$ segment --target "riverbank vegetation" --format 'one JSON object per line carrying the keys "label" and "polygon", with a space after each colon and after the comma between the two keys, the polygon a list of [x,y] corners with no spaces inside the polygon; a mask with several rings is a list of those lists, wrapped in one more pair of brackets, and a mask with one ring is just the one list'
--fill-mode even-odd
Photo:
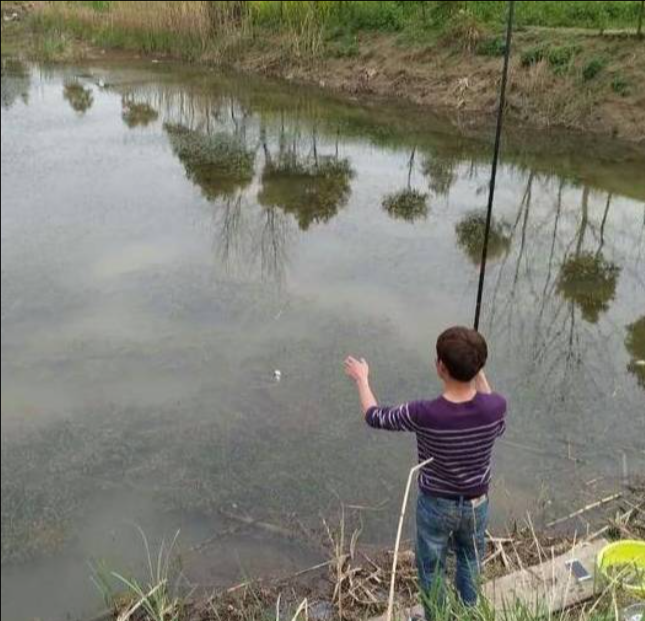
{"label": "riverbank vegetation", "polygon": [[[496,30],[503,25],[506,13],[506,2],[425,1],[407,2],[387,1],[330,1],[207,1],[123,2],[50,2],[38,12],[44,26],[61,26],[72,29],[85,36],[89,33],[99,45],[132,47],[147,52],[197,54],[233,35],[255,38],[272,33],[283,34],[295,51],[305,54],[323,54],[334,40],[343,44],[343,38],[363,32],[400,33],[404,39],[415,41],[434,38],[438,34],[468,34],[478,40],[487,28]],[[581,28],[604,32],[608,30],[638,31],[642,9],[642,1],[626,1],[542,2],[517,2],[517,27],[566,28]],[[480,49],[497,53],[504,47],[495,40],[486,42]]]}
{"label": "riverbank vegetation", "polygon": [[[453,114],[460,123],[486,123],[495,107],[500,59],[505,47],[503,32],[506,2],[452,2],[339,1],[115,2],[36,2],[27,21],[38,38],[37,55],[49,60],[93,58],[93,50],[111,50],[196,61],[320,86],[357,96],[401,98]],[[517,18],[508,113],[517,122],[536,127],[559,126],[619,137],[636,142],[645,140],[645,45],[642,39],[642,16],[645,3],[637,1],[517,2]]]}
{"label": "riverbank vegetation", "polygon": [[[321,534],[321,548],[327,550],[328,559],[291,577],[276,581],[247,581],[223,591],[205,596],[185,595],[188,586],[183,578],[176,537],[170,546],[162,544],[155,553],[143,534],[143,547],[148,569],[147,578],[141,581],[104,568],[97,571],[94,579],[108,607],[119,620],[134,618],[146,621],[262,621],[286,619],[293,621],[365,621],[383,613],[387,603],[387,586],[391,581],[392,552],[371,550],[361,545],[362,520],[359,513],[342,507],[336,523],[332,526],[325,520]],[[529,518],[523,526],[517,524],[502,536],[488,536],[487,554],[484,563],[485,580],[492,580],[514,572],[536,567],[583,544],[589,544],[603,537],[613,540],[642,539],[645,535],[645,489],[642,481],[635,480],[626,491],[595,502],[555,521],[552,526],[560,526],[582,516],[589,519],[586,534],[569,529],[566,534],[553,529],[538,533]],[[469,620],[474,621],[538,621],[545,618],[554,621],[606,621],[620,619],[620,610],[634,604],[635,600],[618,582],[597,576],[596,595],[583,603],[558,612],[549,611],[550,605],[559,600],[556,582],[550,587],[544,600],[528,603],[520,601],[508,602],[503,611],[496,610],[484,596],[476,609],[467,609],[449,592],[447,605],[436,609],[433,617],[439,621]],[[418,603],[418,587],[413,553],[406,551],[401,554],[396,579],[396,609],[404,610]]]}
{"label": "riverbank vegetation", "polygon": [[[504,44],[500,37],[491,35],[503,27],[507,3],[498,1],[476,2],[449,2],[341,1],[222,1],[110,2],[43,2],[36,13],[36,24],[43,29],[71,32],[100,46],[129,49],[147,53],[171,54],[193,59],[221,51],[231,45],[236,46],[243,42],[261,45],[269,37],[280,36],[281,44],[299,57],[325,56],[350,57],[360,54],[360,33],[396,34],[401,43],[434,43],[447,38],[480,54],[498,56],[503,52]],[[638,1],[570,2],[517,2],[517,24],[519,28],[581,28],[603,33],[609,30],[642,33],[643,3]],[[562,68],[570,59],[569,48],[562,48],[563,54],[551,54],[565,61],[557,65]]]}

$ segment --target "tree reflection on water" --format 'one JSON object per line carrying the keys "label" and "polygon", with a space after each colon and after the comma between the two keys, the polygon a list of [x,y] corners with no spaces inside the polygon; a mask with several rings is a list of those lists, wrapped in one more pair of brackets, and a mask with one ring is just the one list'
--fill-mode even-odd
{"label": "tree reflection on water", "polygon": [[[459,245],[473,263],[478,265],[481,261],[486,227],[486,213],[482,211],[469,213],[456,227],[457,240]],[[511,240],[508,227],[505,223],[493,220],[491,224],[487,257],[491,262],[500,258],[509,253],[511,245]]]}
{"label": "tree reflection on water", "polygon": [[160,115],[150,104],[143,102],[138,102],[131,98],[127,97],[122,97],[122,118],[127,127],[131,129],[139,127],[145,128],[156,121]]}
{"label": "tree reflection on water", "polygon": [[179,125],[166,123],[164,127],[174,152],[184,167],[187,177],[200,188],[205,198],[210,201],[233,196],[237,191],[250,185],[253,179],[255,154],[239,136],[222,131],[211,135]]}
{"label": "tree reflection on water", "polygon": [[94,102],[94,97],[91,89],[82,85],[79,81],[70,81],[65,84],[63,88],[63,94],[64,98],[75,112],[81,116],[91,109]]}
{"label": "tree reflection on water", "polygon": [[329,222],[348,203],[351,192],[351,181],[354,174],[348,159],[339,158],[336,154],[320,156],[318,152],[317,138],[314,130],[312,138],[312,154],[303,155],[299,151],[297,140],[288,146],[283,136],[280,141],[277,156],[273,156],[264,137],[262,142],[265,158],[265,164],[261,179],[262,187],[258,195],[258,203],[268,209],[277,208],[294,216],[301,231],[307,231],[313,224]]}
{"label": "tree reflection on water", "polygon": [[567,300],[575,304],[580,310],[583,318],[588,322],[593,324],[597,323],[601,315],[609,310],[610,304],[614,300],[619,276],[621,271],[619,267],[605,259],[602,253],[604,242],[604,232],[612,200],[608,200],[601,228],[601,238],[599,248],[594,252],[582,249],[589,224],[589,188],[584,188],[582,195],[581,221],[577,236],[576,246],[573,256],[565,259],[562,265],[558,285],[558,292]]}
{"label": "tree reflection on water", "polygon": [[31,86],[31,79],[28,67],[21,62],[16,60],[3,58],[1,62],[1,71],[0,96],[1,104],[3,109],[10,109],[19,100],[26,104],[29,102],[29,94]]}
{"label": "tree reflection on water", "polygon": [[414,169],[416,153],[416,147],[414,147],[409,158],[408,163],[407,187],[399,191],[388,195],[383,199],[382,204],[384,209],[392,218],[412,222],[421,219],[427,218],[428,213],[427,194],[420,192],[412,187],[412,177]]}
{"label": "tree reflection on water", "polygon": [[423,174],[427,178],[429,187],[437,196],[448,196],[452,187],[456,182],[458,178],[456,168],[459,161],[457,158],[451,158],[434,153],[425,157],[422,166]]}

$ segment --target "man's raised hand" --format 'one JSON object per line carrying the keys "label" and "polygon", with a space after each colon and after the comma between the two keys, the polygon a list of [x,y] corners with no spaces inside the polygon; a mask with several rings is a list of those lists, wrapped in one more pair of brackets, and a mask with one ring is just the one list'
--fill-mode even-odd
{"label": "man's raised hand", "polygon": [[369,366],[366,360],[362,357],[359,361],[350,355],[344,362],[345,371],[346,375],[352,379],[357,383],[367,383],[369,376]]}

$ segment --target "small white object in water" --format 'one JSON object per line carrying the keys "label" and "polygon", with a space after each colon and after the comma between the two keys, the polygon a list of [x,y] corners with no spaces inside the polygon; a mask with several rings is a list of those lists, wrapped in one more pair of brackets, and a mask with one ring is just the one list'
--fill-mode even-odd
{"label": "small white object in water", "polygon": [[281,371],[276,369],[275,371],[274,369],[274,378],[276,382],[280,382],[282,377],[282,375]]}
{"label": "small white object in water", "polygon": [[645,367],[645,360],[637,360],[635,363],[636,366],[639,367]]}

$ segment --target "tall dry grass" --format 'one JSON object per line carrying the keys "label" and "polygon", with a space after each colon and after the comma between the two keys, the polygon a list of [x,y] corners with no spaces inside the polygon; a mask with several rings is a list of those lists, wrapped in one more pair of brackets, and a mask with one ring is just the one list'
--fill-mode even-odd
{"label": "tall dry grass", "polygon": [[170,53],[180,56],[195,57],[205,52],[207,48],[217,44],[223,40],[247,35],[251,23],[248,12],[249,4],[241,1],[226,2],[158,0],[154,1],[134,1],[115,1],[108,3],[100,11],[89,3],[73,2],[47,2],[37,5],[35,23],[47,31],[71,32],[80,38],[101,46],[132,49],[148,53]]}
{"label": "tall dry grass", "polygon": [[46,2],[38,5],[36,22],[48,31],[53,29],[62,33],[70,31],[78,37],[106,47],[135,49],[147,53],[159,52],[192,57],[229,48],[242,41],[255,38],[259,28],[269,27],[281,32],[287,49],[297,57],[314,56],[321,52],[324,39],[324,31],[333,10],[331,2],[289,2],[199,1],[160,0],[156,1],[113,1],[101,6],[100,10],[89,3],[73,2]]}
{"label": "tall dry grass", "polygon": [[196,39],[204,45],[208,42],[212,28],[211,20],[215,12],[214,8],[230,3],[215,3],[204,1],[162,1],[116,1],[111,3],[110,10],[105,14],[112,27],[132,31],[150,31],[158,33],[175,33]]}

